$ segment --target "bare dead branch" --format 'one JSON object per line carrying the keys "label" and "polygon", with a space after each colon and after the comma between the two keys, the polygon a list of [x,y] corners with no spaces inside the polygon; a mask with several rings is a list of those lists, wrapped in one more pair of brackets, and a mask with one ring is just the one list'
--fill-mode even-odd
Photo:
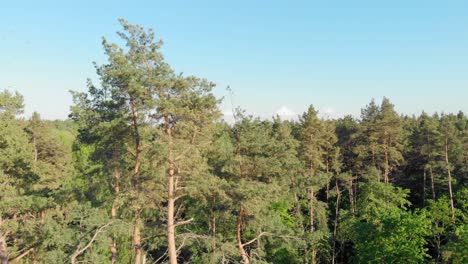
{"label": "bare dead branch", "polygon": [[9,260],[10,262],[14,262],[18,261],[27,255],[35,250],[34,246],[33,248],[31,248],[27,250],[15,258]]}
{"label": "bare dead branch", "polygon": [[183,194],[183,195],[176,196],[174,199],[174,201],[176,201],[181,198],[187,196],[187,194]]}
{"label": "bare dead branch", "polygon": [[253,243],[263,236],[269,234],[268,232],[263,232],[261,233],[255,238],[241,245],[244,247],[248,245]]}
{"label": "bare dead branch", "polygon": [[193,218],[186,220],[177,222],[174,226],[176,227],[182,225],[188,224],[191,223],[194,219]]}
{"label": "bare dead branch", "polygon": [[103,231],[102,230],[113,223],[115,221],[112,221],[98,228],[89,242],[86,246],[81,249],[78,247],[76,251],[72,254],[71,259],[71,263],[74,264],[76,263],[76,258],[85,251],[89,248],[96,239],[99,233]]}

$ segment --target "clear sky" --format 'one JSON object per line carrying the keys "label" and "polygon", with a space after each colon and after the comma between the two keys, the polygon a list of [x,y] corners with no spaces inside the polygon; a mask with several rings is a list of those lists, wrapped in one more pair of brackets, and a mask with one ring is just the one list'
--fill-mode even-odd
{"label": "clear sky", "polygon": [[[37,110],[46,118],[66,118],[71,101],[69,89],[85,91],[87,78],[96,79],[92,62],[105,62],[101,44],[101,35],[116,41],[115,31],[120,29],[116,18],[123,17],[131,22],[154,28],[159,37],[166,41],[163,51],[167,60],[176,70],[206,78],[218,84],[215,93],[219,96],[226,96],[225,87],[229,85],[235,92],[234,102],[252,114],[268,117],[279,111],[301,113],[311,104],[323,112],[335,117],[348,113],[356,115],[373,97],[380,101],[383,95],[389,97],[400,113],[417,114],[423,111],[468,112],[468,1],[407,1],[251,1],[97,1],[42,1],[0,0],[0,89],[18,90],[26,97],[27,113]],[[227,96],[221,107],[226,113],[231,107],[231,99]]]}

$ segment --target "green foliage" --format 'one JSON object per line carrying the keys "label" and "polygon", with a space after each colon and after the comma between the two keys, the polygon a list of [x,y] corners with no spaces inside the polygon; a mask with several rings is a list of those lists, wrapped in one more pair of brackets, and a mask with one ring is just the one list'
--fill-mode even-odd
{"label": "green foliage", "polygon": [[23,101],[23,96],[18,93],[19,92],[12,93],[8,90],[3,90],[0,94],[0,115],[4,118],[12,118],[15,116],[23,113],[24,104]]}
{"label": "green foliage", "polygon": [[358,132],[354,136],[357,145],[354,152],[357,156],[361,170],[368,166],[373,166],[377,168],[382,172],[383,180],[388,183],[392,171],[403,162],[402,149],[403,134],[401,121],[393,106],[385,96],[380,107],[375,104],[374,100],[363,110],[361,115],[362,121]]}
{"label": "green foliage", "polygon": [[247,115],[238,109],[232,126],[220,121],[219,100],[213,94],[214,84],[204,79],[176,73],[165,61],[161,51],[162,41],[155,39],[155,33],[121,19],[123,32],[118,32],[125,46],[120,46],[103,39],[103,48],[108,60],[102,65],[95,65],[100,84],[88,82],[88,92],[72,92],[74,100],[69,120],[46,121],[36,112],[29,118],[22,117],[24,105],[22,95],[5,90],[0,93],[0,260],[18,263],[108,263],[115,252],[117,263],[133,263],[138,249],[134,238],[141,234],[141,252],[148,263],[166,263],[168,250],[169,200],[174,204],[174,224],[177,256],[180,263],[353,263],[467,263],[468,184],[468,120],[464,113],[427,115],[424,111],[419,117],[400,116],[386,97],[379,106],[373,100],[362,110],[360,120],[347,116],[337,120],[322,120],[312,105],[297,121],[286,121],[276,117],[266,120]]}
{"label": "green foliage", "polygon": [[356,217],[348,216],[342,230],[354,244],[356,252],[356,261],[359,263],[423,263],[429,256],[425,247],[426,243],[426,237],[430,234],[429,229],[430,222],[424,213],[412,213],[405,210],[409,203],[406,199],[408,191],[383,183],[376,181],[369,181],[369,182],[361,184],[357,207],[358,207],[358,214]]}
{"label": "green foliage", "polygon": [[372,218],[365,218],[366,222],[358,221],[353,226],[354,232],[354,238],[357,254],[357,259],[358,263],[424,263],[427,256],[425,247],[426,242],[424,237],[428,234],[428,228],[429,222],[426,220],[424,215],[420,215],[392,210],[388,210],[380,212]]}
{"label": "green foliage", "polygon": [[468,262],[468,227],[466,223],[464,223],[456,228],[453,239],[445,246],[445,250],[443,254],[443,260],[449,263],[460,264]]}

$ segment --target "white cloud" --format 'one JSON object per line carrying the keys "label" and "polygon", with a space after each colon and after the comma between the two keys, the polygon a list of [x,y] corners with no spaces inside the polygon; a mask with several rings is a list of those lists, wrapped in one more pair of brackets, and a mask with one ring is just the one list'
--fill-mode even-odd
{"label": "white cloud", "polygon": [[324,114],[330,115],[335,113],[335,110],[333,108],[329,107],[325,107],[323,108],[322,108],[321,112]]}
{"label": "white cloud", "polygon": [[319,111],[319,116],[326,119],[334,119],[339,117],[339,115],[335,110],[335,109],[331,107],[325,106],[326,107],[322,107]]}
{"label": "white cloud", "polygon": [[235,121],[234,115],[232,111],[223,111],[222,113],[222,117],[221,117],[224,121],[230,125],[232,125],[236,122]]}
{"label": "white cloud", "polygon": [[298,115],[298,114],[289,108],[285,106],[281,106],[275,113],[274,116],[279,116],[281,119],[286,120],[293,120],[297,119]]}

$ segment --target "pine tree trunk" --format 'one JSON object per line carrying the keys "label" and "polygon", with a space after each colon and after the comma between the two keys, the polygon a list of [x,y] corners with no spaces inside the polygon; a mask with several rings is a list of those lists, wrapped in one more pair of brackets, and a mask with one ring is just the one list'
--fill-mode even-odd
{"label": "pine tree trunk", "polygon": [[170,169],[168,179],[168,194],[167,225],[168,250],[170,264],[177,264],[177,255],[175,241],[175,221],[174,217],[175,211],[174,186],[174,175],[173,169]]}
{"label": "pine tree trunk", "polygon": [[[385,139],[384,142],[384,155],[385,159],[384,170],[384,181],[385,183],[389,183],[389,163],[388,150],[387,139]],[[387,135],[387,133],[385,130],[385,135]]]}
{"label": "pine tree trunk", "polygon": [[301,210],[301,205],[299,201],[299,199],[296,192],[294,194],[295,200],[294,215],[299,219],[299,223],[302,231],[304,229],[304,225],[303,218]]}
{"label": "pine tree trunk", "polygon": [[349,181],[349,185],[348,190],[350,206],[352,214],[356,213],[355,212],[354,199],[353,195],[354,197],[353,185],[353,181],[351,178]]}
{"label": "pine tree trunk", "polygon": [[167,216],[167,228],[168,250],[169,260],[170,264],[177,264],[177,254],[175,238],[175,205],[176,195],[175,191],[176,187],[175,178],[175,171],[173,159],[173,139],[171,121],[168,115],[166,114],[164,115],[166,130],[166,134],[168,137],[168,193]]}
{"label": "pine tree trunk", "polygon": [[40,213],[40,220],[41,218],[40,222],[41,224],[45,224],[46,213],[45,210],[42,210]]}
{"label": "pine tree trunk", "polygon": [[[213,237],[216,233],[216,217],[215,217],[213,209],[210,210],[210,215],[208,221],[209,228],[209,232]],[[215,202],[213,198],[212,204],[215,204]]]}
{"label": "pine tree trunk", "polygon": [[333,242],[333,249],[332,264],[335,264],[336,258],[336,240],[338,221],[339,213],[339,209],[340,203],[341,193],[339,189],[338,181],[336,180],[337,197],[336,199],[335,218],[334,223]]}
{"label": "pine tree trunk", "polygon": [[[118,196],[120,192],[120,173],[118,169],[114,167],[113,178],[113,185],[115,198],[114,199],[111,210],[111,218],[114,222],[115,221],[117,217],[118,204],[117,203]],[[111,234],[110,239],[110,244],[111,260],[111,264],[116,264],[118,259],[118,252],[115,240],[115,239]],[[115,162],[113,166],[116,166]],[[116,162],[116,160],[113,161]],[[115,155],[115,151],[114,154]]]}
{"label": "pine tree trunk", "polygon": [[213,237],[216,233],[216,218],[217,217],[213,216],[212,221],[212,231]]}
{"label": "pine tree trunk", "polygon": [[242,241],[242,226],[243,220],[244,210],[242,206],[240,206],[239,213],[237,220],[236,228],[237,230],[237,236],[236,234],[237,240],[238,248],[242,257],[243,263],[245,264],[249,264],[250,262],[248,255],[245,250]]}
{"label": "pine tree trunk", "polygon": [[239,164],[239,175],[241,179],[244,178],[243,169],[243,164],[241,152],[241,137],[239,129],[236,133],[236,154]]}
{"label": "pine tree trunk", "polygon": [[326,171],[327,177],[326,194],[326,200],[327,204],[329,200],[329,193],[330,185],[330,181],[328,180],[329,172],[329,161],[327,156],[326,163]]}
{"label": "pine tree trunk", "polygon": [[[131,106],[134,131],[135,143],[135,161],[134,172],[132,178],[132,186],[137,196],[140,190],[139,185],[139,170],[141,163],[140,159],[141,149],[141,141],[139,132],[138,113],[135,103],[131,100],[130,102]],[[142,253],[141,240],[140,221],[140,212],[139,205],[137,205],[137,208],[134,208],[134,224],[132,238],[133,236],[134,256],[134,264],[141,264]]]}
{"label": "pine tree trunk", "polygon": [[[38,154],[37,144],[36,142],[36,138],[33,133],[33,149],[34,153],[32,167],[33,165],[34,172],[37,168]],[[40,222],[42,225],[45,224],[45,211],[43,210],[41,210],[40,215]],[[35,257],[36,255],[35,253],[34,256],[33,263],[36,263]]]}
{"label": "pine tree trunk", "polygon": [[315,194],[312,187],[311,186],[310,193],[309,201],[310,209],[310,231],[313,232],[314,230],[314,225],[315,213],[314,206],[315,208],[314,202],[315,198]]}
{"label": "pine tree trunk", "polygon": [[423,186],[422,197],[422,201],[423,207],[425,207],[425,203],[426,189],[426,170],[424,170],[423,175]]}
{"label": "pine tree trunk", "polygon": [[294,204],[293,213],[297,218],[299,222],[301,229],[302,230],[304,229],[304,225],[303,220],[301,209],[301,204],[300,204],[298,195],[296,191],[296,184],[294,181],[294,179],[291,179],[291,188],[289,189],[293,190],[294,196]]}
{"label": "pine tree trunk", "polygon": [[37,166],[38,156],[38,151],[36,141],[36,139],[33,135],[33,148],[34,152],[33,163],[33,167],[35,170]]}
{"label": "pine tree trunk", "polygon": [[7,249],[6,240],[4,236],[0,232],[0,264],[9,264],[8,252]]}
{"label": "pine tree trunk", "polygon": [[448,140],[446,137],[445,142],[445,156],[446,166],[448,174],[448,184],[449,190],[450,202],[452,214],[452,218],[454,218],[454,204],[452,188],[452,180],[450,166],[448,156]]}
{"label": "pine tree trunk", "polygon": [[340,254],[341,252],[340,257],[340,262],[338,263],[345,263],[344,260],[344,253],[343,255],[344,249],[344,245],[342,242],[340,245]]}
{"label": "pine tree trunk", "polygon": [[134,224],[132,238],[133,236],[133,242],[135,258],[134,261],[135,264],[141,264],[142,255],[141,242],[141,235],[140,226],[141,222],[139,214],[139,213],[140,212],[136,213]]}
{"label": "pine tree trunk", "polygon": [[439,233],[436,238],[436,245],[437,243],[436,247],[437,253],[436,259],[436,263],[440,263],[439,262],[441,255],[441,237]]}
{"label": "pine tree trunk", "polygon": [[358,189],[358,185],[357,183],[353,185],[354,187],[354,191],[353,195],[354,201],[354,213],[358,212],[357,211],[357,206],[355,205],[357,205]]}
{"label": "pine tree trunk", "polygon": [[[247,253],[244,248],[244,246],[242,242],[242,227],[243,223],[244,209],[241,204],[239,211],[236,224],[236,238],[238,247],[244,264],[249,264],[250,262],[249,257]],[[243,165],[241,151],[241,135],[239,130],[237,130],[236,133],[236,154],[239,164],[239,175],[242,180],[244,177]]]}
{"label": "pine tree trunk", "polygon": [[[440,253],[441,240],[440,233],[439,235],[438,233],[436,242],[437,244],[437,250],[436,263],[440,263],[441,251]],[[437,224],[438,229],[439,227],[438,225],[440,224]]]}
{"label": "pine tree trunk", "polygon": [[316,260],[317,250],[314,248],[312,251],[312,262],[310,263],[315,264],[317,263]]}
{"label": "pine tree trunk", "polygon": [[111,260],[111,264],[116,264],[117,262],[118,251],[117,250],[116,244],[113,238],[111,236],[110,239],[110,244]]}
{"label": "pine tree trunk", "polygon": [[375,151],[374,146],[371,146],[372,163],[374,167],[378,167],[376,165],[375,155]]}
{"label": "pine tree trunk", "polygon": [[435,187],[434,177],[433,173],[432,166],[429,167],[430,172],[431,182],[431,187],[432,197],[434,201],[436,200]]}

